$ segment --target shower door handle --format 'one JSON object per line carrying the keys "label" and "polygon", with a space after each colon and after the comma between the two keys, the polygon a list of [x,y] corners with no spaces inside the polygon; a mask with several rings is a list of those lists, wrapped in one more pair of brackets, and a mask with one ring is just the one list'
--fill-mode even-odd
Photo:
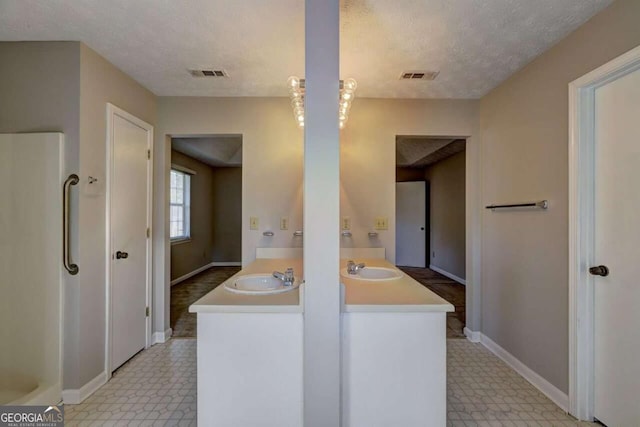
{"label": "shower door handle", "polygon": [[79,271],[79,266],[71,262],[70,249],[70,229],[69,225],[70,211],[70,186],[75,185],[79,183],[79,177],[75,174],[71,174],[65,181],[63,187],[63,264],[66,270],[72,275],[76,275]]}

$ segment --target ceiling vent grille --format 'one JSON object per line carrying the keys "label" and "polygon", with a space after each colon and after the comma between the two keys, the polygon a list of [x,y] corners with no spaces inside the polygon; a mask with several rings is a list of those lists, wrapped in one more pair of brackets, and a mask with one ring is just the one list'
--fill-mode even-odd
{"label": "ceiling vent grille", "polygon": [[202,70],[190,69],[189,72],[193,77],[217,77],[215,78],[224,77],[228,77],[228,76],[227,72],[223,70],[203,69]]}
{"label": "ceiling vent grille", "polygon": [[427,80],[432,81],[438,76],[439,72],[435,71],[409,71],[401,73],[400,80]]}

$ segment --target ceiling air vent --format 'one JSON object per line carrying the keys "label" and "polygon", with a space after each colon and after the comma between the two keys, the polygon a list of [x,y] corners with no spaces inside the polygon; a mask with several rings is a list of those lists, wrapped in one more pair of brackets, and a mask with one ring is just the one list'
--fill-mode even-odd
{"label": "ceiling air vent", "polygon": [[220,70],[204,69],[200,70],[190,69],[189,72],[193,77],[228,77],[228,75],[225,70]]}
{"label": "ceiling air vent", "polygon": [[406,72],[403,72],[400,77],[401,80],[434,80],[438,76],[439,72],[435,71],[410,71]]}

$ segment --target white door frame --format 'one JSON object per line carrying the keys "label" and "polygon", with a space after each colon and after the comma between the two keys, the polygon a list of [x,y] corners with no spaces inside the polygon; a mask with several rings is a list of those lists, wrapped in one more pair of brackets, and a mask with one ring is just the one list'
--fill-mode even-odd
{"label": "white door frame", "polygon": [[594,230],[595,195],[594,191],[595,169],[595,90],[600,87],[640,68],[640,46],[639,46],[569,84],[569,412],[580,420],[592,420],[594,416],[594,286],[593,279],[588,272],[588,266],[595,265],[594,252]]}
{"label": "white door frame", "polygon": [[113,162],[113,135],[114,117],[119,116],[147,131],[147,148],[149,153],[149,160],[147,164],[147,226],[149,230],[146,245],[147,249],[146,258],[146,305],[150,311],[146,319],[146,336],[145,349],[151,345],[152,331],[152,252],[152,224],[153,202],[153,126],[145,122],[110,103],[107,103],[106,175],[105,179],[106,183],[106,282],[105,361],[105,370],[107,378],[111,378],[112,316],[111,292],[112,288],[112,258],[111,209],[111,198]]}

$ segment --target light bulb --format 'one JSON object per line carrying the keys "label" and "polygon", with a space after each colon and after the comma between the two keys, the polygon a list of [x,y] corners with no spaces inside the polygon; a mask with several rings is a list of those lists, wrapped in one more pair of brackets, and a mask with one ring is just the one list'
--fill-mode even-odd
{"label": "light bulb", "polygon": [[289,76],[287,83],[290,88],[299,88],[300,84],[300,80],[299,78],[295,76],[291,76],[290,78]]}
{"label": "light bulb", "polygon": [[353,96],[351,92],[344,91],[342,95],[342,99],[347,101],[351,99]]}
{"label": "light bulb", "polygon": [[345,122],[344,121],[340,121],[339,124],[339,128],[342,129],[344,128],[345,124]]}
{"label": "light bulb", "polygon": [[345,80],[343,85],[346,90],[353,92],[355,91],[357,87],[357,83],[355,79],[351,78]]}

